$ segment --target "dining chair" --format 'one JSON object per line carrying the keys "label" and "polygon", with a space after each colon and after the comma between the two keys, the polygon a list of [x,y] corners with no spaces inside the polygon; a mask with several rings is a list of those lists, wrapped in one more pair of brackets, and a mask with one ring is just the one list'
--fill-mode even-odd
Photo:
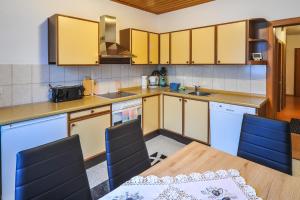
{"label": "dining chair", "polygon": [[18,200],[32,199],[39,200],[90,200],[92,199],[89,186],[87,175],[85,170],[82,152],[78,134],[70,137],[47,144],[34,148],[19,152],[17,155],[16,174],[15,195],[15,199]]}
{"label": "dining chair", "polygon": [[110,189],[111,191],[133,177],[148,169],[151,165],[148,153],[143,136],[143,132],[140,124],[140,120],[134,120],[123,124],[106,129],[106,155]]}
{"label": "dining chair", "polygon": [[269,119],[247,114],[245,114],[243,120],[240,139],[238,151],[238,156],[257,163],[288,174],[292,173],[291,161],[292,163],[291,152],[290,127],[288,122],[280,121]]}

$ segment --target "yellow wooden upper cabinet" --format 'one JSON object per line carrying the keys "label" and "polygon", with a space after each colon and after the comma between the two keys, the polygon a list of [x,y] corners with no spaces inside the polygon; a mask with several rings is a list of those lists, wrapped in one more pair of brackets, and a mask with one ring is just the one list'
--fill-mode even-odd
{"label": "yellow wooden upper cabinet", "polygon": [[148,97],[143,99],[143,130],[144,134],[147,134],[155,131],[159,129],[160,123],[160,117],[159,108],[160,100],[160,96],[151,96],[153,97]]}
{"label": "yellow wooden upper cabinet", "polygon": [[132,28],[131,33],[131,51],[134,56],[137,56],[133,58],[132,59],[132,64],[148,64],[148,32],[144,31],[134,30]]}
{"label": "yellow wooden upper cabinet", "polygon": [[245,20],[241,22],[237,22],[228,24],[218,25],[217,28],[217,63],[220,64],[246,64],[246,28],[247,24]]}
{"label": "yellow wooden upper cabinet", "polygon": [[163,33],[165,34],[160,34],[160,64],[170,64],[170,34],[168,33]]}
{"label": "yellow wooden upper cabinet", "polygon": [[99,23],[94,21],[59,15],[55,15],[51,17],[50,16],[48,25],[49,27],[49,63],[55,64],[63,66],[74,65],[98,65],[99,57],[98,39],[99,27]]}
{"label": "yellow wooden upper cabinet", "polygon": [[180,31],[171,33],[171,64],[189,64],[190,62],[190,30],[186,30],[184,31]]}
{"label": "yellow wooden upper cabinet", "polygon": [[153,33],[149,33],[149,64],[159,64],[159,34]]}
{"label": "yellow wooden upper cabinet", "polygon": [[207,27],[195,29],[192,29],[192,60],[192,64],[215,64],[215,26],[211,26],[213,27]]}

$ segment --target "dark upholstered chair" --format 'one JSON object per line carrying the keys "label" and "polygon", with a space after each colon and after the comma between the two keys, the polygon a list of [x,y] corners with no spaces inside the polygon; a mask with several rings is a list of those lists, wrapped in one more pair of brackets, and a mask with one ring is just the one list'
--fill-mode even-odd
{"label": "dark upholstered chair", "polygon": [[139,120],[134,120],[129,122],[113,127],[106,129],[106,155],[108,172],[110,189],[112,190],[119,186],[131,178],[139,174],[149,168],[151,165],[143,136],[143,134]]}
{"label": "dark upholstered chair", "polygon": [[40,200],[92,200],[87,176],[84,165],[82,152],[80,146],[79,135],[60,140],[34,148],[28,150],[22,151],[17,154],[15,200],[19,200],[31,199]]}
{"label": "dark upholstered chair", "polygon": [[288,122],[279,121],[263,118],[256,116],[245,114],[243,121],[239,146],[238,151],[238,156],[257,163],[274,169],[288,174],[292,174],[291,165],[291,150],[290,127]]}

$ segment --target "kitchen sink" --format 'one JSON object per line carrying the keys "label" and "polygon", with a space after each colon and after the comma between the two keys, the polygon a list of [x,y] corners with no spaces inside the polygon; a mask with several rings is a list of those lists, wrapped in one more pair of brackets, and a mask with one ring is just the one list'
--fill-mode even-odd
{"label": "kitchen sink", "polygon": [[198,91],[199,92],[192,92],[188,93],[191,95],[200,96],[208,96],[212,94],[206,92],[202,92]]}

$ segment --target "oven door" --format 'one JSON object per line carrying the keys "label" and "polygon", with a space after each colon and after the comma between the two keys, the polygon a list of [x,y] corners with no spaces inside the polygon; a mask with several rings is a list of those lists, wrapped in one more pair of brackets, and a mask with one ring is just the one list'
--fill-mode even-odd
{"label": "oven door", "polygon": [[132,107],[121,110],[119,110],[112,112],[112,126],[118,125],[126,122],[131,120],[138,119],[142,122],[142,107],[140,106],[135,106],[137,107]]}

